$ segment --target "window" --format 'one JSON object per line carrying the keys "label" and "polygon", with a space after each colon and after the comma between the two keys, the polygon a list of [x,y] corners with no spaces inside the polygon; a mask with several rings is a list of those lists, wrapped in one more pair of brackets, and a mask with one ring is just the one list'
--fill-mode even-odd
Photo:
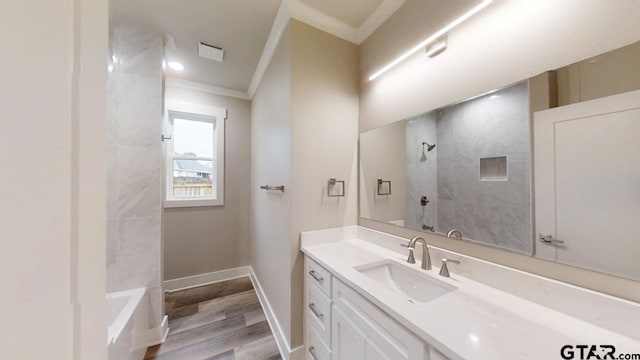
{"label": "window", "polygon": [[226,116],[226,109],[179,102],[167,102],[167,110],[164,136],[165,140],[166,174],[166,186],[165,207],[219,206],[224,204],[224,123]]}

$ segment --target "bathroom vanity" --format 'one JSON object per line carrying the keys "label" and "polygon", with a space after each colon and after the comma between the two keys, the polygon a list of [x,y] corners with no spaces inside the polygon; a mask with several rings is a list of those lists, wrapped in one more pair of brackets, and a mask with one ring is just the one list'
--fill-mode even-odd
{"label": "bathroom vanity", "polygon": [[[585,344],[590,346],[613,345],[617,354],[640,352],[640,333],[636,330],[640,320],[640,305],[631,302],[434,247],[429,247],[433,268],[423,271],[420,266],[421,252],[416,246],[416,264],[407,264],[408,250],[399,245],[408,243],[407,239],[358,226],[302,232],[301,249],[305,255],[305,353],[308,360],[405,359],[428,359],[432,360],[455,359],[489,360],[510,359],[559,359],[563,347]],[[438,276],[443,257],[460,261],[460,265],[449,264],[450,277]]]}

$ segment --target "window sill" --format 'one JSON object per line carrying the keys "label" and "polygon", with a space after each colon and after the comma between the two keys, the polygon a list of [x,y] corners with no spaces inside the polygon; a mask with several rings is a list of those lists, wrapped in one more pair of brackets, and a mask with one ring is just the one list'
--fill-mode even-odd
{"label": "window sill", "polygon": [[179,208],[200,207],[205,207],[220,206],[224,205],[223,199],[186,199],[184,200],[165,200],[163,204],[164,208]]}

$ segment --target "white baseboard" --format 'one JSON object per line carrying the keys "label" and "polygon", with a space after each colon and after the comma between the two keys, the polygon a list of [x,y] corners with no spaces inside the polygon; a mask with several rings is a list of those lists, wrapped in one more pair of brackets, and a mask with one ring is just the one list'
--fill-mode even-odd
{"label": "white baseboard", "polygon": [[257,295],[262,308],[265,313],[269,325],[283,360],[304,360],[304,348],[302,345],[292,350],[286,337],[264,292],[252,268],[249,266],[250,274],[250,278]]}
{"label": "white baseboard", "polygon": [[[266,316],[272,333],[274,337],[283,360],[303,360],[305,357],[304,346],[299,346],[291,350],[290,345],[260,284],[253,270],[250,266],[245,266],[237,268],[203,274],[164,281],[163,286],[164,290],[168,292],[173,292],[229,280],[246,276],[250,276],[251,281],[255,290],[262,308]],[[164,338],[163,339],[154,345],[163,342]],[[166,324],[166,317],[162,324]],[[164,337],[166,338],[167,327]]]}
{"label": "white baseboard", "polygon": [[236,268],[213,272],[186,277],[163,281],[163,289],[167,292],[172,292],[215,283],[229,280],[246,276],[249,276],[251,271],[249,266],[245,266]]}
{"label": "white baseboard", "polygon": [[168,316],[164,315],[162,322],[158,327],[151,328],[135,334],[135,341],[134,348],[146,348],[157,345],[163,343],[166,339],[168,335],[169,330],[168,325]]}
{"label": "white baseboard", "polygon": [[302,345],[295,348],[290,351],[289,360],[304,360],[305,358],[305,349],[304,345]]}

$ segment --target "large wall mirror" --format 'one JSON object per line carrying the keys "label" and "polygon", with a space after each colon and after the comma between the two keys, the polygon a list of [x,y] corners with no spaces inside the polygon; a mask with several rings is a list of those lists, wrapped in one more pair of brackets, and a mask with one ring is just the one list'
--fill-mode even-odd
{"label": "large wall mirror", "polygon": [[640,125],[640,42],[482,94],[360,134],[360,217],[465,241],[473,242],[640,281]]}

